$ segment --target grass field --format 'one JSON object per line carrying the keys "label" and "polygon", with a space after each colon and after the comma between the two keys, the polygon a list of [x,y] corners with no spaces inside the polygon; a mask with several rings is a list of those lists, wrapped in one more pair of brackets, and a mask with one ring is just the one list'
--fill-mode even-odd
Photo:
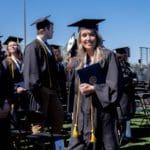
{"label": "grass field", "polygon": [[[150,120],[148,119],[150,116],[145,116],[143,112],[141,111],[142,112],[137,112],[133,119],[131,119],[131,130],[132,136],[131,140],[127,143],[122,143],[120,147],[120,150],[150,150]],[[16,143],[20,150],[28,150],[33,149],[33,144],[29,142],[33,142],[31,141],[31,137],[29,138],[27,138],[27,136],[23,134],[20,135],[20,133],[18,134],[14,134],[14,136],[13,136],[17,143]],[[71,132],[70,133],[71,123],[66,122],[63,127],[62,135],[66,136],[65,137],[65,150],[67,149],[67,147]],[[45,136],[45,140],[48,141],[49,141],[47,145],[47,150],[51,150],[52,149],[48,146],[51,145],[50,140],[49,142],[50,137],[49,136]],[[39,138],[32,138],[33,141],[34,139],[34,143],[37,143],[41,142],[41,137],[39,142]],[[31,145],[32,147],[28,146]],[[43,137],[42,140],[44,140]]]}
{"label": "grass field", "polygon": [[[138,113],[137,112],[133,119],[131,119],[131,132],[132,136],[131,140],[127,143],[122,143],[120,147],[121,150],[150,150],[150,125],[147,118],[146,120],[143,112]],[[66,125],[63,127],[68,128],[71,126],[66,124]],[[65,150],[68,148],[66,146],[66,149]],[[69,133],[68,136],[69,138]]]}
{"label": "grass field", "polygon": [[133,119],[131,119],[131,129],[132,137],[131,139],[127,144],[121,145],[121,150],[150,150],[150,120],[147,119],[150,117],[150,116],[145,116],[144,113],[138,113],[138,115],[137,113]]}

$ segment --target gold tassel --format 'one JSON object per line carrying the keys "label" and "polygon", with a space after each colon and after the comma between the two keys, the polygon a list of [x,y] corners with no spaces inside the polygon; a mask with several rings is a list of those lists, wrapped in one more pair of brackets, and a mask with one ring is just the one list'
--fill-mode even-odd
{"label": "gold tassel", "polygon": [[77,130],[77,124],[74,124],[73,135],[73,137],[78,137],[79,134]]}
{"label": "gold tassel", "polygon": [[[79,106],[80,98],[79,100],[80,93],[79,88],[78,89],[77,100],[76,106],[77,104],[76,108],[77,106],[76,110],[77,109],[75,116],[75,121],[73,131],[72,136],[76,138],[77,137],[79,136],[78,129],[77,130],[78,124],[78,120],[79,110]],[[78,87],[79,87],[80,84],[80,79],[78,82]]]}
{"label": "gold tassel", "polygon": [[95,131],[91,130],[91,137],[90,141],[91,143],[95,143],[96,142],[96,138],[94,134],[94,132]]}
{"label": "gold tassel", "polygon": [[90,141],[91,143],[95,143],[96,142],[96,138],[94,134],[94,109],[92,103],[92,96],[90,97],[91,101],[91,136]]}

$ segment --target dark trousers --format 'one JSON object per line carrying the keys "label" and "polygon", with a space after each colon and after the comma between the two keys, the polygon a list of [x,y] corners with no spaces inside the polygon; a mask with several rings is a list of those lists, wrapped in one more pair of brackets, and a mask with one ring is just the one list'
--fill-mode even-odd
{"label": "dark trousers", "polygon": [[50,123],[50,124],[52,128],[54,133],[60,133],[62,128],[64,117],[64,113],[63,108],[61,103],[58,99],[57,97],[57,93],[56,93],[52,91],[47,88],[42,88],[40,91],[41,105],[42,113],[43,111],[45,120],[47,120],[46,122]]}
{"label": "dark trousers", "polygon": [[11,150],[10,145],[10,128],[9,119],[5,118],[4,119],[0,119],[0,150]]}

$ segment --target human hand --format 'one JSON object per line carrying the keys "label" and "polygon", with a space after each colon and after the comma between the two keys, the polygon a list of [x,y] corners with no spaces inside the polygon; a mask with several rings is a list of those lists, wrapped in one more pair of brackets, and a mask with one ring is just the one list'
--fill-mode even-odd
{"label": "human hand", "polygon": [[89,94],[93,93],[95,90],[93,85],[87,83],[84,83],[80,84],[79,88],[81,93],[86,95]]}
{"label": "human hand", "polygon": [[26,89],[22,87],[17,87],[17,93],[19,94],[23,93]]}

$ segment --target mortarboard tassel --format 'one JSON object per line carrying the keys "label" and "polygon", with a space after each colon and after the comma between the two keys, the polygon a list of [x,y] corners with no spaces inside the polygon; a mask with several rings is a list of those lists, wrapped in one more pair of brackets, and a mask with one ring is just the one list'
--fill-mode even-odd
{"label": "mortarboard tassel", "polygon": [[19,44],[19,38],[17,38],[17,44]]}

